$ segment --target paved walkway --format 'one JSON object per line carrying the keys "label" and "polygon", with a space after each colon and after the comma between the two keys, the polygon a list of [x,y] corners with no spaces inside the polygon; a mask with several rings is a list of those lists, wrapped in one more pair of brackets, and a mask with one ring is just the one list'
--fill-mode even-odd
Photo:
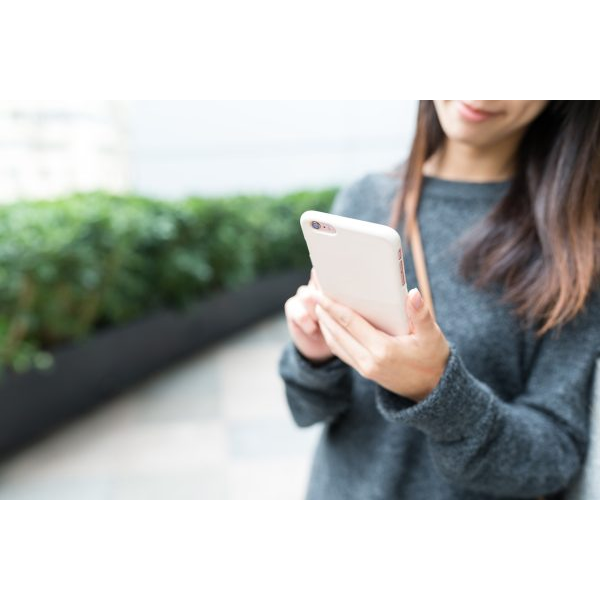
{"label": "paved walkway", "polygon": [[287,336],[285,321],[277,316],[155,377],[0,465],[0,498],[39,498],[200,499],[301,498],[304,494],[311,455],[319,432],[316,428],[300,430],[292,422],[277,373],[277,359]]}

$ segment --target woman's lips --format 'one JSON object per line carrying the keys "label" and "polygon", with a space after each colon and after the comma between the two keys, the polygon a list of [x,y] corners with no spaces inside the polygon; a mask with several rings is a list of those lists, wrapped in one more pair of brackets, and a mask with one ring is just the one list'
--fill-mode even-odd
{"label": "woman's lips", "polygon": [[489,119],[499,114],[494,112],[484,111],[476,108],[469,105],[463,101],[458,101],[458,111],[461,116],[466,120],[472,122],[481,122]]}

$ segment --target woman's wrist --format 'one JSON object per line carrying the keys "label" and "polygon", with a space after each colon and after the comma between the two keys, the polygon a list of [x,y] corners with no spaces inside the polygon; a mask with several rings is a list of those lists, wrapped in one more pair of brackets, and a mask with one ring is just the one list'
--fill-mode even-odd
{"label": "woman's wrist", "polygon": [[312,367],[315,368],[323,367],[335,361],[338,358],[334,355],[318,358],[313,358],[309,357],[302,352],[295,344],[294,347],[299,357],[306,363]]}
{"label": "woman's wrist", "polygon": [[439,384],[446,370],[450,355],[450,347],[446,339],[444,337],[441,341],[439,349],[439,357],[432,363],[431,372],[422,390],[414,391],[416,392],[409,397],[415,402],[420,402],[432,394]]}

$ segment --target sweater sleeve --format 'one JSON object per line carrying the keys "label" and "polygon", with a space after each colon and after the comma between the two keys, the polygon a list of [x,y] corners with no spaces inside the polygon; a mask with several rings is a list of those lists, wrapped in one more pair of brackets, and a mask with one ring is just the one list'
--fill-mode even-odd
{"label": "sweater sleeve", "polygon": [[449,361],[437,388],[418,405],[379,386],[376,392],[376,405],[386,420],[412,426],[424,432],[429,438],[431,452],[438,470],[448,481],[474,491],[495,496],[528,498],[555,494],[565,489],[580,470],[587,447],[590,404],[590,389],[595,361],[600,354],[600,303],[596,296],[585,312],[564,327],[560,334],[548,333],[541,342],[523,393],[513,398],[501,398],[487,385],[471,374],[452,345]]}
{"label": "sweater sleeve", "polygon": [[329,423],[333,421],[350,407],[351,389],[351,375],[349,367],[343,362],[336,358],[323,365],[315,366],[303,357],[291,342],[285,348],[279,363],[279,373],[284,381],[287,400],[293,417],[297,425],[305,427],[321,422]]}

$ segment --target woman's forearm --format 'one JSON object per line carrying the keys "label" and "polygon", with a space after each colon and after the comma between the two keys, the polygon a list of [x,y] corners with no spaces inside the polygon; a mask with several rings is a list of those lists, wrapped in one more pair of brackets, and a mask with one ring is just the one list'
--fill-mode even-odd
{"label": "woman's forearm", "polygon": [[[586,433],[584,423],[568,419],[567,410],[562,414],[554,413],[549,406],[560,406],[561,402],[548,402],[547,394],[559,394],[557,390],[532,390],[508,402],[501,399],[487,386],[469,373],[453,348],[447,368],[437,388],[421,402],[416,404],[381,387],[377,389],[376,402],[381,413],[388,420],[416,427],[428,436],[433,457],[441,474],[454,484],[477,492],[506,497],[534,497],[556,493],[567,487],[582,465],[586,447]],[[576,399],[564,397],[564,402],[572,402]]]}

